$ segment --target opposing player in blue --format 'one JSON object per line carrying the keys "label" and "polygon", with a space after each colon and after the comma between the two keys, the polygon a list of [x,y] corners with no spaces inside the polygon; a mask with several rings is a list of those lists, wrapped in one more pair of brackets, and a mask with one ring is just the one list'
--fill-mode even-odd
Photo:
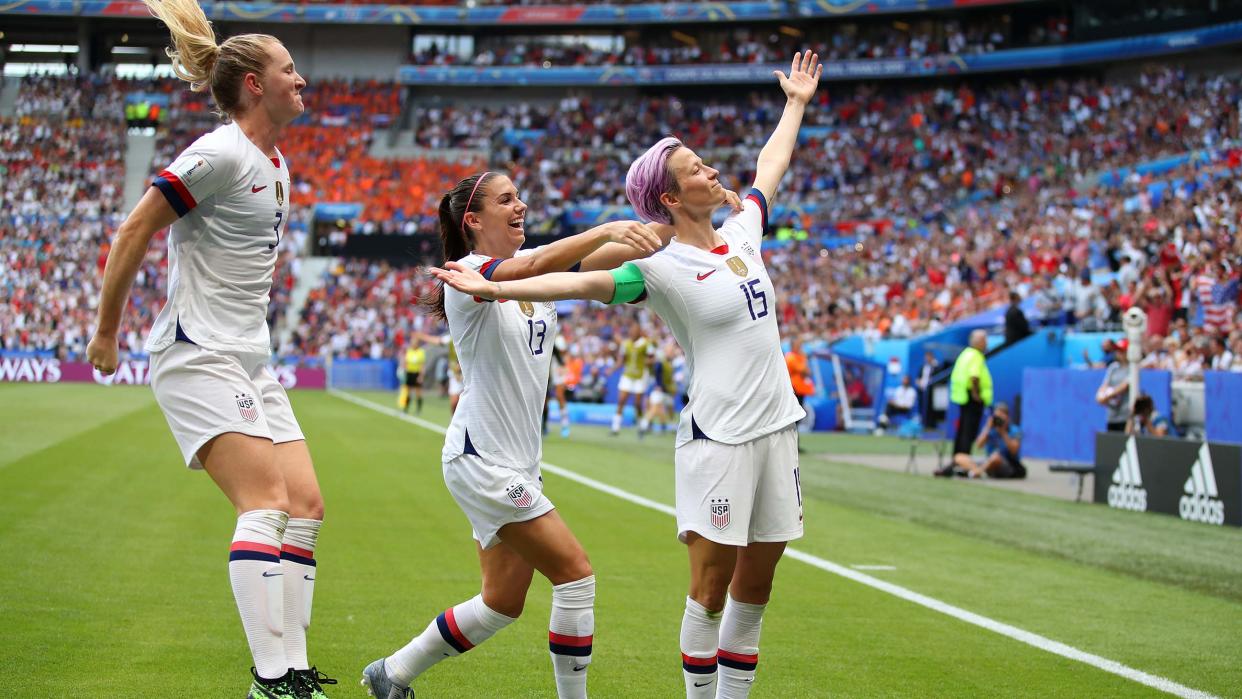
{"label": "opposing player in blue", "polygon": [[94,336],[87,349],[88,360],[104,375],[116,369],[118,326],[129,292],[153,234],[171,225],[168,247],[168,297],[147,340],[154,394],[189,467],[204,469],[234,506],[238,516],[228,559],[229,577],[254,664],[249,698],[325,697],[321,684],[334,683],[308,664],[306,639],[317,572],[314,554],[325,510],[309,450],[283,387],[268,368],[271,351],[267,314],[278,245],[289,218],[291,189],[288,165],[276,144],[285,128],[305,111],[300,93],[306,84],[287,49],[274,36],[238,34],[217,45],[212,27],[195,0],[145,0],[149,10],[169,27],[175,49],[169,51],[174,71],[196,91],[210,90],[219,112],[230,121],[198,139],[162,171],[117,232],[106,265]]}
{"label": "opposing player in blue", "polygon": [[453,264],[432,273],[452,288],[475,297],[515,299],[537,302],[579,298],[611,303],[644,302],[666,322],[685,353],[689,374],[689,402],[682,411],[676,443],[675,469],[678,534],[689,550],[691,581],[681,628],[681,652],[687,697],[746,697],[754,680],[761,624],[777,565],[788,542],[803,535],[796,424],[805,414],[796,400],[781,351],[774,290],[759,250],[766,227],[768,205],[789,165],[802,118],[822,73],[817,54],[795,54],[789,74],[775,73],[788,100],[778,126],[758,156],[754,183],[742,209],[715,230],[710,218],[725,196],[717,171],[674,138],[662,139],[633,163],[626,177],[627,197],[643,219],[671,226],[676,233],[665,250],[612,271],[571,275],[553,274],[517,281],[488,280],[469,265]]}

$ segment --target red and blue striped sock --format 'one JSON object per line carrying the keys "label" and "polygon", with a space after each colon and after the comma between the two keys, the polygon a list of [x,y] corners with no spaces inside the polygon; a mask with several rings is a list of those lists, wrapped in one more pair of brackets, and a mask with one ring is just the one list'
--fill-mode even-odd
{"label": "red and blue striped sock", "polygon": [[711,699],[716,696],[717,658],[721,613],[710,611],[692,598],[687,597],[680,635],[680,644],[687,699]]}
{"label": "red and blue striped sock", "polygon": [[587,671],[592,659],[594,623],[593,607],[596,587],[594,575],[582,579],[553,587],[552,608],[549,626],[549,647],[559,699],[586,699]]}
{"label": "red and blue striped sock", "polygon": [[229,577],[257,672],[263,679],[275,679],[285,675],[289,668],[282,639],[283,625],[284,590],[280,559],[280,545],[288,517],[286,513],[274,510],[252,510],[239,515],[229,554]]}
{"label": "red and blue striped sock", "polygon": [[281,562],[285,603],[283,619],[283,641],[289,666],[297,670],[305,670],[310,668],[307,656],[307,631],[311,621],[314,589],[317,569],[314,553],[322,520],[289,518],[281,545]]}
{"label": "red and blue striped sock", "polygon": [[478,596],[448,609],[429,624],[425,630],[406,645],[386,659],[385,670],[390,680],[398,685],[407,686],[418,676],[440,661],[463,653],[483,642],[515,620],[491,609],[483,602],[482,595]]}
{"label": "red and blue striped sock", "polygon": [[730,596],[727,600],[721,625],[719,654],[720,684],[717,695],[718,699],[744,699],[748,696],[755,677],[758,658],[758,646],[763,616],[766,606],[739,602]]}

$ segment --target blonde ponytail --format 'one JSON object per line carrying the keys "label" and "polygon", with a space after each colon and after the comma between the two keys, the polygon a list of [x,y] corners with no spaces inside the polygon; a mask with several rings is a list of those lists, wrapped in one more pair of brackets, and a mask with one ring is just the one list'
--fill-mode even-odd
{"label": "blonde ponytail", "polygon": [[209,89],[221,116],[237,117],[249,107],[241,94],[246,73],[262,74],[269,59],[268,48],[272,43],[281,44],[276,37],[264,34],[244,34],[231,37],[217,46],[213,28],[196,0],[143,0],[152,14],[167,25],[172,36],[173,48],[166,49],[176,76],[190,83],[192,91],[201,92]]}
{"label": "blonde ponytail", "polygon": [[201,92],[211,88],[211,77],[222,48],[216,44],[214,31],[197,0],[143,0],[151,13],[167,25],[171,34],[173,46],[165,50],[171,60],[174,73],[183,80],[189,82],[193,91]]}

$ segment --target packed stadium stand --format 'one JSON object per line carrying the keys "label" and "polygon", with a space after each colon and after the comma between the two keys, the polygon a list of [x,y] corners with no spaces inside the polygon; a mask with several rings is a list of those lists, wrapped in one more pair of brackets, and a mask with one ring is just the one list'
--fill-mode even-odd
{"label": "packed stadium stand", "polygon": [[[1192,379],[1199,367],[1242,362],[1236,319],[1238,286],[1238,81],[1190,61],[1135,62],[1108,71],[1089,66],[1056,72],[828,82],[807,113],[799,150],[772,214],[774,244],[764,252],[777,275],[784,332],[823,347],[851,335],[874,339],[918,337],[1006,304],[1009,292],[1019,292],[1034,323],[1114,330],[1128,306],[1149,304],[1153,287],[1168,287],[1170,322],[1152,324],[1152,360]],[[272,295],[273,342],[282,356],[392,359],[413,333],[440,332],[414,302],[429,286],[416,265],[439,261],[435,209],[440,194],[461,177],[488,168],[508,171],[529,205],[528,228],[537,242],[630,214],[622,186],[627,165],[648,143],[673,133],[723,172],[728,186],[743,189],[752,176],[753,159],[783,106],[763,80],[716,88],[674,84],[636,88],[581,84],[558,90],[510,87],[496,94],[447,82],[444,89],[374,77],[318,61],[304,94],[308,112],[280,141],[293,170],[295,215]],[[164,111],[156,128],[152,175],[217,120],[207,99],[170,77],[120,80],[107,61],[73,77],[21,77],[14,112],[4,120],[5,210],[4,349],[82,356],[109,234],[123,215],[119,189],[126,94],[156,95]],[[1045,47],[1106,37],[1117,27],[1199,26],[1236,15],[1235,2],[1206,17],[1191,2],[1183,10],[1127,14],[1124,8],[1071,9],[1061,3],[1020,3],[965,12],[831,18],[750,25],[695,21],[630,28],[466,27],[411,30],[410,50],[394,59],[432,70],[457,66],[516,68],[778,63],[795,49],[811,45],[829,62],[981,54],[1021,47]],[[135,287],[125,346],[135,353],[161,301],[165,270],[158,240]],[[635,311],[579,308],[568,326],[575,337],[604,339],[572,344],[575,353],[610,357],[608,341]],[[309,279],[298,280],[302,257],[321,254],[341,255]],[[1140,173],[1137,165],[1172,162]]]}

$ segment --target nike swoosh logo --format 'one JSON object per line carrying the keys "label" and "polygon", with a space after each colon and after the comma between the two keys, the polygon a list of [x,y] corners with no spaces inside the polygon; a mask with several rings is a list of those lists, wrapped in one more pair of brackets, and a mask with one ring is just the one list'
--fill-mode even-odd
{"label": "nike swoosh logo", "polygon": [[267,188],[267,184],[261,187],[259,187],[252,185],[252,193],[257,193]]}
{"label": "nike swoosh logo", "polygon": [[273,577],[282,575],[282,573],[277,573],[263,572],[261,576],[266,578],[270,577]]}
{"label": "nike swoosh logo", "polygon": [[708,277],[716,271],[716,268],[705,273],[701,273],[696,275],[697,281],[702,281]]}
{"label": "nike swoosh logo", "polygon": [[583,665],[584,666],[574,666],[573,669],[574,672],[579,672],[583,671],[587,669],[587,666]]}
{"label": "nike swoosh logo", "polygon": [[304,580],[313,582],[316,579],[304,574]]}
{"label": "nike swoosh logo", "polygon": [[715,681],[707,681],[709,682],[701,683],[695,682],[693,687],[699,688],[707,686],[713,683]]}

